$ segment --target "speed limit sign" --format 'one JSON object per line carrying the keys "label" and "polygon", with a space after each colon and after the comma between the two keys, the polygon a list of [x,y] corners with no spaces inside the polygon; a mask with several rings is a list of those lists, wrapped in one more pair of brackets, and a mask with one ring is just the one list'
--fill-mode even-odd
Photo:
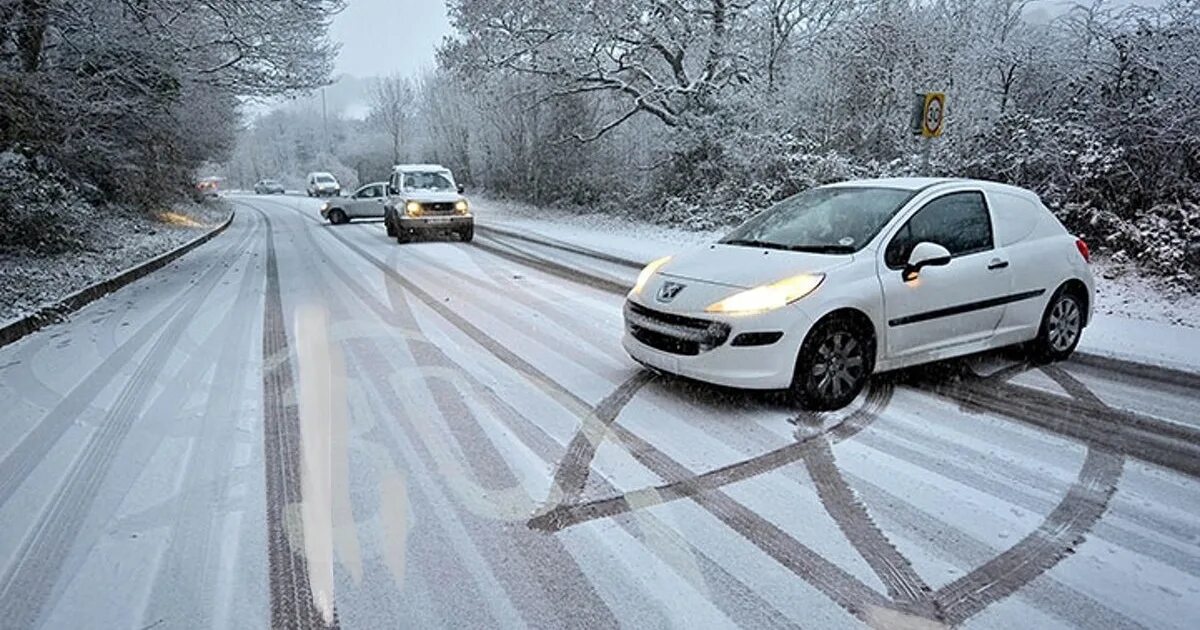
{"label": "speed limit sign", "polygon": [[926,138],[938,137],[942,135],[945,117],[945,94],[941,92],[929,92],[924,94],[923,104],[921,114],[921,135]]}

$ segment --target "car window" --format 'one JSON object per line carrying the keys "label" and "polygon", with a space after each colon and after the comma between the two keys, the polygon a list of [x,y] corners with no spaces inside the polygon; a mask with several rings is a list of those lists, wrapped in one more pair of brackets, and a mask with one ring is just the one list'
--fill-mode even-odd
{"label": "car window", "polygon": [[360,198],[374,198],[379,196],[379,191],[377,186],[371,185],[373,186],[367,186],[359,190],[358,194],[356,196]]}
{"label": "car window", "polygon": [[941,196],[928,203],[909,219],[893,238],[885,252],[885,263],[892,268],[900,268],[904,266],[914,246],[921,242],[931,242],[943,246],[955,257],[988,250],[993,247],[992,229],[987,207],[982,193],[977,191],[964,191]]}

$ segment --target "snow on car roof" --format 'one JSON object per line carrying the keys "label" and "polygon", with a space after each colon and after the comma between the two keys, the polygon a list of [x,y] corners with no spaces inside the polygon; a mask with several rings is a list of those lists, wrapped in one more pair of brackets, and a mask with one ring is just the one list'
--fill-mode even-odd
{"label": "snow on car roof", "polygon": [[394,172],[434,171],[449,171],[449,169],[439,164],[401,164],[394,167]]}
{"label": "snow on car roof", "polygon": [[909,190],[918,190],[932,185],[960,181],[948,178],[908,177],[899,177],[895,178],[885,178],[850,180],[829,184],[830,187],[860,187],[864,186],[890,188]]}
{"label": "snow on car roof", "polygon": [[898,177],[896,178],[883,178],[852,180],[828,184],[829,187],[870,187],[891,188],[903,190],[918,191],[936,185],[956,183],[977,186],[986,190],[1005,191],[1019,195],[1037,197],[1034,193],[1025,189],[992,181],[964,178],[906,177]]}

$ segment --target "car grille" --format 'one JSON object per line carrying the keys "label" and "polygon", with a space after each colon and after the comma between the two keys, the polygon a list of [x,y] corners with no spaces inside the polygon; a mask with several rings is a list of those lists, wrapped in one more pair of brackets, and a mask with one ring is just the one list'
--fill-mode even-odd
{"label": "car grille", "polygon": [[729,325],[721,322],[689,317],[656,311],[627,300],[624,313],[627,328],[632,336],[640,342],[658,350],[672,354],[694,356],[722,345],[727,339],[730,333]]}
{"label": "car grille", "polygon": [[429,215],[443,215],[454,214],[455,210],[453,202],[445,202],[431,203],[421,202],[423,213]]}

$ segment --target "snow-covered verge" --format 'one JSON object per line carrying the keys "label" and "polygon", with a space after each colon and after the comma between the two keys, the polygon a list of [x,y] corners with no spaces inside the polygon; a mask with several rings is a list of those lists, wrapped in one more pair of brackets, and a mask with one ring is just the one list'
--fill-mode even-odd
{"label": "snow-covered verge", "polygon": [[96,206],[82,197],[51,167],[12,153],[0,153],[0,324],[23,316],[44,305],[184,244],[220,224],[229,214],[229,206],[220,200],[197,204],[185,202],[152,213],[118,206]]}
{"label": "snow-covered verge", "polygon": [[[1081,341],[1080,349],[1085,352],[1200,373],[1200,292],[1140,271],[1133,262],[1095,259],[1093,263],[1097,288],[1094,320]],[[540,208],[521,203],[483,198],[473,195],[473,210],[480,224],[517,229],[643,262],[678,251],[681,247],[715,241],[723,231],[694,231],[596,213],[577,213],[559,209]]]}

